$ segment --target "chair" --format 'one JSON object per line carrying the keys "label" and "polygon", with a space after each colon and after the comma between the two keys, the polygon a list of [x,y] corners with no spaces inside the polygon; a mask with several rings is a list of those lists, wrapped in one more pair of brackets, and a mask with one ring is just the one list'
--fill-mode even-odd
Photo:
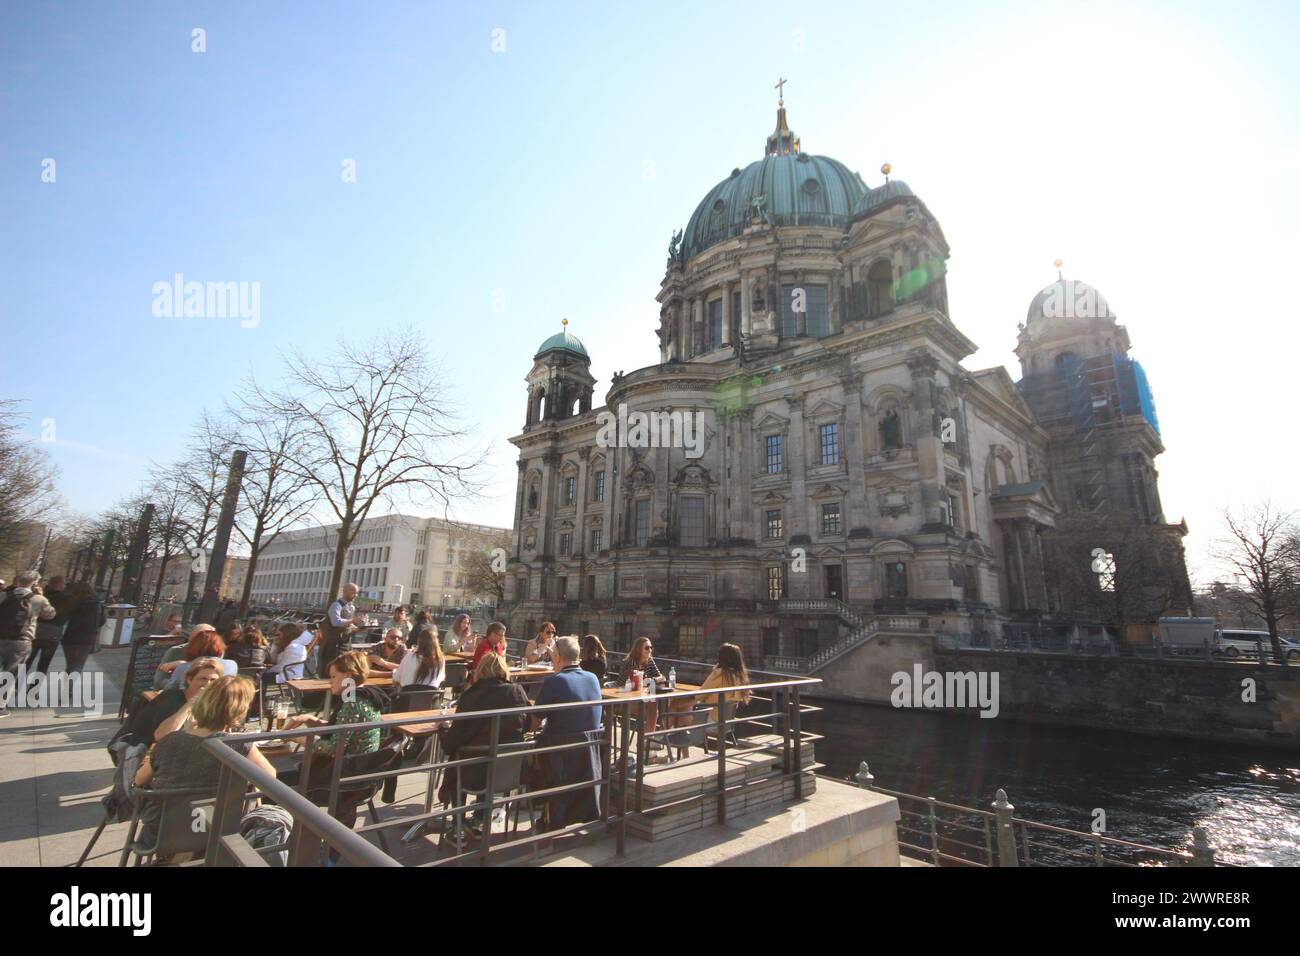
{"label": "chair", "polygon": [[[160,789],[136,788],[134,792],[134,812],[119,861],[119,867],[125,867],[133,854],[136,858],[136,866],[142,865],[147,857],[153,863],[158,855],[171,856],[183,853],[192,853],[202,856],[206,850],[213,811],[214,796],[209,788],[182,788]],[[156,838],[147,843],[138,837],[143,810],[154,804],[161,804],[159,815],[155,823]],[[195,829],[196,811],[203,813],[207,825]]]}
{"label": "chair", "polygon": [[403,712],[429,710],[435,709],[442,700],[442,689],[420,685],[411,685],[401,689],[392,696],[391,712]]}
{"label": "chair", "polygon": [[[400,764],[405,739],[400,735],[394,735],[373,753],[345,756],[342,771],[343,777],[394,771]],[[366,805],[373,822],[377,823],[379,819],[374,800],[384,785],[384,779],[341,784],[334,816],[349,827],[354,826],[359,806]],[[305,796],[318,806],[329,806],[330,783],[311,787]],[[385,854],[390,852],[383,830],[377,830],[376,835]]]}
{"label": "chair", "polygon": [[[263,665],[259,666],[239,667],[236,674],[252,680],[256,689],[256,716],[260,718],[265,712],[265,699],[263,677],[267,668]],[[254,716],[251,709],[250,716]]]}
{"label": "chair", "polygon": [[461,691],[468,682],[469,665],[463,662],[448,661],[446,667],[444,685],[451,688],[456,692]]}
{"label": "chair", "polygon": [[[712,707],[697,707],[685,712],[677,712],[671,716],[678,724],[674,731],[663,738],[668,750],[669,763],[689,756],[689,747],[700,746],[707,752],[709,748],[708,743],[711,721]],[[674,759],[672,752],[674,748],[687,752]]]}
{"label": "chair", "polygon": [[[487,793],[486,777],[487,765],[482,765],[485,775],[485,782],[483,788],[468,788],[464,786],[462,772],[465,767],[456,766],[456,806],[461,806],[467,796],[475,796],[479,802],[487,802],[497,794],[509,794],[522,789],[522,773],[525,760],[534,745],[532,741],[499,744],[497,748],[498,755],[492,768],[493,790],[492,795]],[[488,745],[473,745],[462,747],[456,754],[457,760],[488,756],[492,750]],[[532,799],[515,799],[514,833],[518,833],[520,803],[526,803],[531,817],[533,810]],[[463,812],[456,813],[455,840],[458,844],[462,841]],[[491,815],[484,826],[491,827]]]}

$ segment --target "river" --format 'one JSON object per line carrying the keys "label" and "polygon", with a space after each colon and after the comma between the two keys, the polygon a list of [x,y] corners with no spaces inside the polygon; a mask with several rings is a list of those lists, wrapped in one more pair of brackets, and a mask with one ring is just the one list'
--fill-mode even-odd
{"label": "river", "polygon": [[828,737],[816,745],[817,759],[826,766],[822,773],[841,779],[853,778],[861,761],[868,761],[877,786],[988,810],[998,787],[1005,789],[1020,818],[1089,832],[1095,807],[1105,810],[1107,835],[1167,849],[1183,849],[1190,843],[1192,826],[1204,826],[1219,859],[1238,864],[1300,866],[1300,755],[1261,747],[1158,738],[860,704],[821,702],[825,712],[807,717],[805,727]]}

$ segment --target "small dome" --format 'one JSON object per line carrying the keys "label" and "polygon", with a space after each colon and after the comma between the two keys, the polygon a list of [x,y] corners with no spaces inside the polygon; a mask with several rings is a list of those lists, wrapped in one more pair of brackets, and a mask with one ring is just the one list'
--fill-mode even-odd
{"label": "small dome", "polygon": [[857,218],[871,213],[890,202],[898,199],[915,198],[915,195],[905,182],[898,180],[893,180],[873,189],[868,190],[858,201],[853,210],[853,218]]}
{"label": "small dome", "polygon": [[575,336],[571,334],[566,330],[551,336],[542,343],[534,357],[536,359],[551,351],[562,350],[570,352],[590,361],[590,357],[582,342]]}
{"label": "small dome", "polygon": [[1069,319],[1115,318],[1106,299],[1098,290],[1081,281],[1061,278],[1041,290],[1032,300],[1027,313],[1026,325],[1043,320],[1064,318]]}

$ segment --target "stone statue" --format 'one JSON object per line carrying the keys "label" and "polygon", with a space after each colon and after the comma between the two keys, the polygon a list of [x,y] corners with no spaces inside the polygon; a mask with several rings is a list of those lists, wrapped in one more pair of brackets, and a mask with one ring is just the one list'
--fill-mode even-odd
{"label": "stone statue", "polygon": [[764,207],[766,200],[765,195],[760,195],[752,198],[751,202],[754,212],[753,218],[755,222],[769,223],[769,221],[764,211]]}
{"label": "stone statue", "polygon": [[681,258],[680,244],[683,236],[682,230],[678,230],[673,233],[670,243],[668,253],[670,259],[675,261]]}
{"label": "stone statue", "polygon": [[900,448],[902,444],[901,435],[901,423],[896,409],[891,408],[884,415],[880,424],[880,428],[882,439],[883,448]]}

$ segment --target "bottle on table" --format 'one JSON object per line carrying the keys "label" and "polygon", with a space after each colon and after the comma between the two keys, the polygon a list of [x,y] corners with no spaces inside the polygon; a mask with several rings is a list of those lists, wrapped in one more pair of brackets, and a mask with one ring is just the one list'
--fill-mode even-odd
{"label": "bottle on table", "polygon": [[670,668],[668,676],[668,688],[671,692],[676,690],[676,675],[675,666]]}

